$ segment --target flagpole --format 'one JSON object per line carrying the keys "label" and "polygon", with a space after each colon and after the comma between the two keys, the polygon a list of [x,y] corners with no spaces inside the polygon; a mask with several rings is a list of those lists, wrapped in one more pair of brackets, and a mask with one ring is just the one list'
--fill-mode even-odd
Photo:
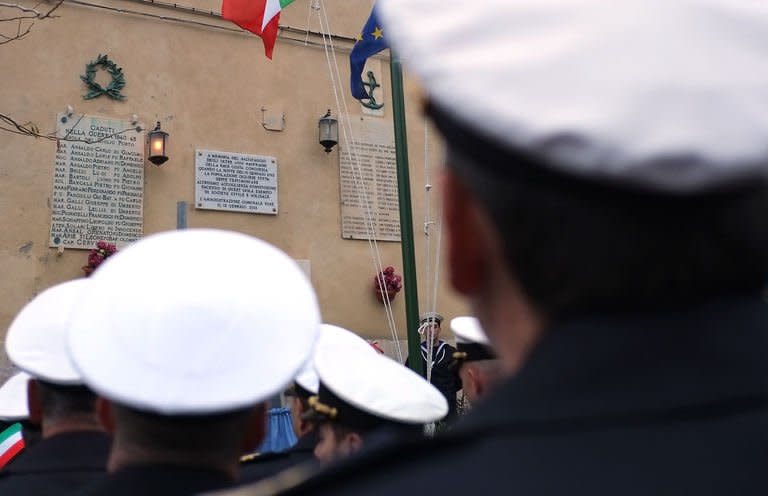
{"label": "flagpole", "polygon": [[390,49],[390,67],[394,129],[400,222],[401,242],[405,295],[408,353],[408,361],[410,368],[420,375],[424,376],[424,365],[420,351],[418,294],[414,244],[414,239],[408,158],[402,71],[399,57]]}

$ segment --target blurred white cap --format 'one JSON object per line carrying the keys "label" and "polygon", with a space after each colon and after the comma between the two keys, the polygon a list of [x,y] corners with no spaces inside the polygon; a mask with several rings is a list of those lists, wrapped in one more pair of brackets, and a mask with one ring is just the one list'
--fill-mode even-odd
{"label": "blurred white cap", "polygon": [[241,233],[208,229],[188,229],[152,235],[129,246],[105,261],[89,280],[92,284],[87,307],[81,306],[72,318],[70,344],[73,361],[90,387],[104,397],[133,408],[168,415],[202,414],[229,411],[254,405],[281,391],[296,375],[309,358],[319,329],[320,315],[314,290],[298,265],[282,251],[263,241]]}
{"label": "blurred white cap", "polygon": [[376,7],[384,35],[408,69],[420,79],[431,101],[462,125],[499,144],[538,157],[553,168],[574,175],[668,192],[696,192],[731,182],[768,177],[768,3],[725,0],[682,1],[672,0],[486,0],[470,4],[457,0],[377,0]]}
{"label": "blurred white cap", "polygon": [[[437,389],[420,376],[396,361],[378,353],[364,340],[348,330],[345,334],[338,332],[326,339],[319,340],[315,354],[315,367],[320,378],[320,392],[318,401],[338,411],[338,420],[343,423],[345,416],[358,416],[359,412],[393,422],[408,424],[424,424],[442,419],[448,412],[448,402]],[[324,389],[329,390],[333,395],[323,396]]]}
{"label": "blurred white cap", "polygon": [[477,318],[469,316],[460,316],[451,320],[450,325],[457,343],[475,343],[488,345],[491,343],[483,330]]}
{"label": "blurred white cap", "polygon": [[29,414],[27,398],[27,384],[31,376],[24,372],[19,372],[8,379],[0,388],[0,420],[7,421],[13,421],[24,420],[28,418]]}
{"label": "blurred white cap", "polygon": [[17,315],[9,327],[6,339],[6,350],[12,363],[35,378],[51,383],[65,385],[75,385],[82,384],[82,377],[71,362],[67,346],[68,325],[71,315],[76,308],[85,305],[90,306],[91,289],[90,280],[83,278],[62,283],[47,289],[32,299]]}

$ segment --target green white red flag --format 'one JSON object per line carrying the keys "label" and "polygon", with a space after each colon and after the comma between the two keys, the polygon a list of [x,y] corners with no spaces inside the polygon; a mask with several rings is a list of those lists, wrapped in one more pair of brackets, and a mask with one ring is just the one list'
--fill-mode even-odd
{"label": "green white red flag", "polygon": [[6,465],[11,460],[24,448],[25,444],[22,435],[22,427],[20,423],[15,423],[0,433],[0,469]]}
{"label": "green white red flag", "polygon": [[271,59],[278,32],[278,25],[281,11],[295,0],[223,0],[221,10],[222,18],[233,22],[242,28],[261,37],[263,41],[266,56]]}

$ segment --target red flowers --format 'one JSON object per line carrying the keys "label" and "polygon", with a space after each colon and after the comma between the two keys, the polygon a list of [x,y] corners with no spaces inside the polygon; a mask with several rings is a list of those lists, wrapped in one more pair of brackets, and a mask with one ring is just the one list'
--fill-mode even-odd
{"label": "red flowers", "polygon": [[117,249],[115,245],[104,241],[98,241],[95,249],[90,250],[88,257],[88,264],[82,267],[86,277],[90,276],[93,271],[107,258],[117,252]]}
{"label": "red flowers", "polygon": [[401,276],[395,274],[395,268],[388,266],[374,277],[374,283],[373,288],[377,298],[382,299],[385,295],[390,302],[394,297],[402,288],[402,280]]}

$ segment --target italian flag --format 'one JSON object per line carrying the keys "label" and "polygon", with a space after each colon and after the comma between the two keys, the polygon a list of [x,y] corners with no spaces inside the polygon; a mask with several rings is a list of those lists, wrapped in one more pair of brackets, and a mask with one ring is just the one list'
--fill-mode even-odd
{"label": "italian flag", "polygon": [[24,448],[25,444],[22,435],[22,427],[20,423],[15,423],[0,433],[0,469],[6,465],[11,460]]}
{"label": "italian flag", "polygon": [[264,44],[266,56],[271,59],[278,32],[278,24],[281,11],[295,0],[223,0],[221,11],[222,18],[233,22],[242,28],[261,37]]}

